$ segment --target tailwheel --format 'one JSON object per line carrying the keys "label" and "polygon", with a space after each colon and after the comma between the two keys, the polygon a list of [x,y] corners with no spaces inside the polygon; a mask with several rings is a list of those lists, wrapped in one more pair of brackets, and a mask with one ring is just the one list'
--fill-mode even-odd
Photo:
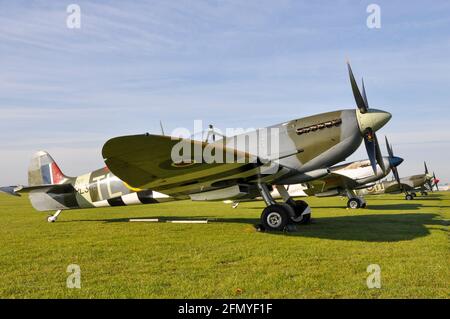
{"label": "tailwheel", "polygon": [[47,221],[50,223],[56,222],[56,220],[58,219],[53,216],[48,216]]}
{"label": "tailwheel", "polygon": [[288,213],[287,208],[282,205],[278,204],[273,204],[266,207],[263,211],[261,217],[261,221],[264,229],[268,230],[279,231],[283,231],[288,223],[290,218]]}
{"label": "tailwheel", "polygon": [[411,193],[411,194],[413,197],[417,197],[417,194],[414,192]]}
{"label": "tailwheel", "polygon": [[406,194],[405,197],[406,200],[413,200],[414,198],[415,197],[411,194]]}
{"label": "tailwheel", "polygon": [[295,200],[295,205],[291,205],[294,209],[296,217],[291,219],[294,223],[299,224],[306,224],[310,222],[311,220],[311,209],[310,207],[305,201],[301,200]]}
{"label": "tailwheel", "polygon": [[57,210],[54,215],[48,216],[47,220],[49,223],[53,223],[56,222],[58,217],[62,211],[63,210]]}
{"label": "tailwheel", "polygon": [[358,198],[350,198],[347,203],[347,207],[353,209],[357,209],[362,207],[362,201]]}
{"label": "tailwheel", "polygon": [[427,196],[428,194],[428,192],[426,191],[424,191],[422,192],[421,193],[422,196]]}

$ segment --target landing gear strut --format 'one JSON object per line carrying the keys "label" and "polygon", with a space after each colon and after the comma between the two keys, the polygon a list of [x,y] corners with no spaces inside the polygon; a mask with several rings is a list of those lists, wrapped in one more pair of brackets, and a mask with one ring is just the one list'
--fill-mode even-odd
{"label": "landing gear strut", "polygon": [[286,189],[283,185],[276,185],[277,189],[283,199],[284,203],[277,203],[273,198],[270,192],[265,184],[258,184],[258,188],[267,206],[263,211],[261,217],[261,222],[264,229],[269,230],[282,231],[286,228],[288,224],[302,224],[310,222],[311,210],[307,203],[303,201],[296,201],[292,199]]}
{"label": "landing gear strut", "polygon": [[63,210],[57,210],[54,215],[48,217],[47,220],[50,223],[56,222],[57,219],[59,215],[62,211]]}

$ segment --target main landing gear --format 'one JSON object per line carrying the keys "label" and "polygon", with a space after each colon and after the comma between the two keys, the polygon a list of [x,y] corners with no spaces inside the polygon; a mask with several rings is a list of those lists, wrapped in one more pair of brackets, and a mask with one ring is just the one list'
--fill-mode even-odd
{"label": "main landing gear", "polygon": [[[405,199],[408,200],[412,200],[417,197],[417,193],[415,192],[407,192],[405,195]],[[420,193],[423,196],[427,196],[428,194],[429,193],[425,190],[421,190]]]}
{"label": "main landing gear", "polygon": [[353,198],[350,198],[347,203],[347,207],[351,209],[366,208],[366,204],[367,205],[364,199],[362,198],[357,197]]}
{"label": "main landing gear", "polygon": [[63,210],[57,210],[54,215],[48,217],[47,220],[50,223],[56,222],[59,215],[62,211]]}
{"label": "main landing gear", "polygon": [[347,191],[347,197],[349,198],[347,203],[347,207],[351,209],[367,208],[366,207],[367,205],[365,199],[362,197],[358,197],[354,191]]}
{"label": "main landing gear", "polygon": [[296,201],[292,199],[286,189],[283,185],[276,185],[277,189],[283,199],[284,203],[277,203],[273,198],[266,184],[258,184],[258,188],[267,206],[263,211],[261,215],[261,223],[264,230],[282,231],[286,229],[289,224],[304,224],[309,222],[311,218],[311,210],[307,203],[300,200]]}

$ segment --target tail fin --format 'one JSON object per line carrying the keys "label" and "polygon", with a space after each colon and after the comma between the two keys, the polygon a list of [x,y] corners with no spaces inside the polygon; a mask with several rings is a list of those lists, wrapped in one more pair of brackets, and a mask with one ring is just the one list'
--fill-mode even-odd
{"label": "tail fin", "polygon": [[47,152],[43,151],[39,151],[33,155],[29,166],[28,173],[28,182],[29,186],[50,185],[58,184],[62,184],[68,177],[63,174],[58,166],[51,156]]}

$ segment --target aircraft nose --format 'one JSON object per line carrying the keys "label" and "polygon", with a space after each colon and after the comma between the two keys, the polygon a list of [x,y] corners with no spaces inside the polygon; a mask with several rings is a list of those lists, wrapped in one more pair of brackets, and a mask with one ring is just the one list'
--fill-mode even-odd
{"label": "aircraft nose", "polygon": [[374,109],[369,109],[366,113],[362,113],[357,109],[357,118],[361,133],[365,132],[367,128],[371,128],[374,131],[381,129],[392,117],[391,113],[385,111]]}
{"label": "aircraft nose", "polygon": [[401,164],[404,160],[403,158],[397,157],[395,156],[390,159],[390,161],[392,166],[396,167]]}

